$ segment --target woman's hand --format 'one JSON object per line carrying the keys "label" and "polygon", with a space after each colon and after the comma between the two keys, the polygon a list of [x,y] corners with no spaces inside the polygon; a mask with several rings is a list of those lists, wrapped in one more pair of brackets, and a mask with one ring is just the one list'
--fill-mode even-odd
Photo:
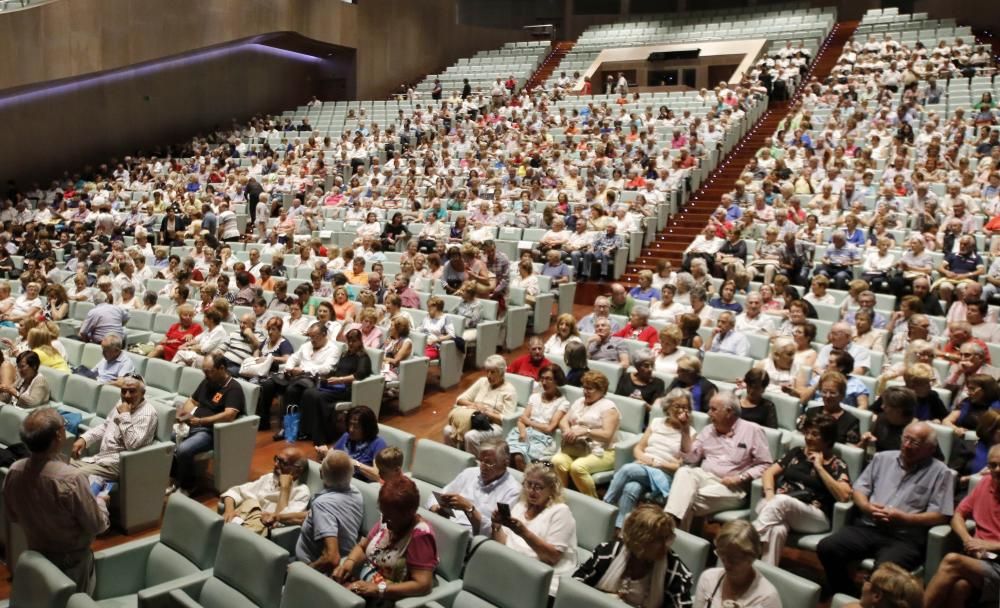
{"label": "woman's hand", "polygon": [[348,589],[354,593],[362,597],[376,597],[378,594],[378,586],[375,582],[361,581],[356,581],[347,586]]}

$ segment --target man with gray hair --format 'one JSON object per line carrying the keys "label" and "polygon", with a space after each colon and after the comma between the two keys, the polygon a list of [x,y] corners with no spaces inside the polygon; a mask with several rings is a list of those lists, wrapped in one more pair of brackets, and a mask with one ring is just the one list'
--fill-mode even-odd
{"label": "man with gray hair", "polygon": [[313,568],[325,573],[332,573],[342,559],[347,556],[354,547],[363,521],[364,501],[360,492],[350,484],[354,473],[354,467],[351,457],[341,450],[329,450],[321,465],[321,474],[324,488],[313,496],[308,514],[302,523],[302,527],[295,551],[297,560],[308,564]]}
{"label": "man with gray hair", "polygon": [[518,500],[521,490],[521,483],[508,473],[509,447],[502,438],[491,438],[482,442],[478,456],[478,466],[465,469],[440,492],[440,498],[432,497],[427,501],[426,507],[437,514],[454,519],[456,523],[471,530],[473,534],[490,535],[492,527],[492,514],[497,508],[498,502],[512,505]]}
{"label": "man with gray hair", "polygon": [[[73,459],[70,463],[89,475],[112,481],[117,480],[120,474],[120,458],[122,452],[138,450],[153,443],[156,437],[158,412],[145,398],[145,384],[139,376],[131,375],[118,380],[121,392],[121,401],[102,423],[91,428],[73,443],[71,454]],[[83,456],[88,446],[99,445],[97,453],[91,456]]]}
{"label": "man with gray hair", "polygon": [[578,330],[582,333],[586,333],[590,334],[595,333],[596,321],[601,318],[608,319],[611,325],[612,332],[616,332],[621,329],[621,325],[610,318],[611,300],[605,296],[598,296],[595,300],[593,305],[594,311],[580,319],[578,323]]}
{"label": "man with gray hair", "polygon": [[753,480],[759,478],[773,461],[764,430],[757,424],[740,419],[741,412],[738,398],[729,390],[714,395],[709,403],[708,414],[710,422],[692,442],[688,428],[681,428],[681,449],[684,462],[699,466],[679,468],[675,474],[664,511],[674,517],[682,529],[689,530],[692,518],[743,506]]}
{"label": "man with gray hair", "polygon": [[265,338],[255,333],[256,317],[251,313],[246,313],[240,317],[239,330],[230,333],[222,348],[227,368],[231,374],[238,377],[243,361],[251,357]]}
{"label": "man with gray hair", "polygon": [[40,408],[32,411],[21,425],[20,438],[30,452],[30,456],[11,465],[3,487],[4,511],[9,521],[21,525],[27,539],[27,548],[39,552],[76,583],[76,591],[89,592],[92,588],[93,560],[91,545],[97,535],[109,527],[107,496],[96,497],[91,491],[86,474],[64,462],[61,457],[63,444],[66,439],[65,422],[55,408]]}
{"label": "man with gray hair", "polygon": [[[448,423],[443,430],[445,443],[454,447],[462,447],[475,456],[479,453],[481,443],[487,439],[499,435],[502,429],[503,416],[513,414],[516,410],[517,401],[516,392],[512,384],[505,379],[506,362],[501,355],[490,355],[484,363],[486,374],[458,396],[455,406],[449,414]],[[481,427],[476,425],[473,420],[477,413],[487,417],[489,425]]]}
{"label": "man with gray hair", "polygon": [[831,281],[836,289],[846,290],[849,282],[853,277],[853,267],[860,263],[860,254],[855,246],[848,243],[845,233],[841,230],[837,230],[832,234],[831,243],[827,248],[819,266],[816,270],[816,274],[827,276]]}
{"label": "man with gray hair", "polygon": [[878,452],[853,485],[853,500],[862,517],[820,541],[817,547],[818,556],[826,571],[828,592],[856,594],[856,589],[849,575],[848,564],[874,555],[877,564],[892,562],[909,571],[924,562],[928,528],[946,523],[954,511],[954,475],[946,464],[934,458],[937,447],[937,434],[927,422],[917,421],[908,425],[904,430],[900,449]]}
{"label": "man with gray hair", "polygon": [[74,369],[74,372],[97,380],[103,384],[108,384],[121,387],[123,378],[127,377],[135,372],[134,364],[130,356],[124,352],[122,338],[116,334],[108,334],[101,340],[102,358],[93,370],[87,368],[81,365]]}

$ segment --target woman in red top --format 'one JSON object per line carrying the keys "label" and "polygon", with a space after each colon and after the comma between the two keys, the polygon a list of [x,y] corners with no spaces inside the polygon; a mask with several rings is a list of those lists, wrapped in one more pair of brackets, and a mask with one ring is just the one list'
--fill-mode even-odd
{"label": "woman in red top", "polygon": [[177,310],[180,321],[170,326],[167,331],[164,340],[157,345],[149,355],[150,358],[160,358],[171,362],[180,347],[192,341],[201,333],[203,328],[194,322],[195,310],[190,304],[182,304]]}
{"label": "woman in red top", "polygon": [[618,332],[613,335],[617,337],[637,340],[645,342],[652,348],[659,343],[659,337],[658,330],[654,327],[648,325],[649,309],[644,306],[636,306],[632,309],[629,322]]}

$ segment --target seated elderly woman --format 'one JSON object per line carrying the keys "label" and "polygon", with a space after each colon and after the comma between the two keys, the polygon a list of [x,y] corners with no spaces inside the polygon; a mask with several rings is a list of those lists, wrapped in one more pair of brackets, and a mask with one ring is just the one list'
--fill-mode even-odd
{"label": "seated elderly woman", "polygon": [[943,419],[942,424],[953,429],[957,436],[964,436],[967,431],[976,429],[980,418],[984,412],[993,409],[1000,409],[1000,388],[996,379],[986,374],[976,374],[969,377],[966,381],[966,391],[968,396],[964,399]]}
{"label": "seated elderly woman", "polygon": [[512,549],[544,563],[554,569],[549,593],[553,596],[557,593],[560,577],[571,576],[577,567],[577,524],[570,509],[563,500],[563,488],[555,472],[549,467],[539,464],[532,464],[525,470],[520,497],[517,503],[511,506],[507,517],[499,510],[494,511],[492,517],[492,538]]}
{"label": "seated elderly woman", "polygon": [[846,464],[832,452],[837,438],[837,421],[825,414],[818,414],[803,425],[805,446],[792,448],[777,462],[764,471],[762,478],[764,497],[758,505],[758,515],[753,524],[766,548],[762,560],[778,566],[789,531],[810,534],[816,534],[829,530],[834,502],[851,500],[851,487]]}
{"label": "seated elderly woman", "polygon": [[38,354],[32,351],[26,351],[19,354],[16,359],[17,380],[13,383],[0,384],[0,401],[7,403],[13,403],[19,407],[29,409],[48,404],[50,400],[50,391],[45,376],[38,372],[41,364]]}
{"label": "seated elderly woman", "polygon": [[677,325],[671,324],[663,327],[659,332],[659,343],[654,349],[655,356],[654,361],[654,371],[660,373],[673,375],[676,374],[677,366],[679,361],[686,353],[679,348],[683,336],[680,329]]}
{"label": "seated elderly woman", "polygon": [[799,379],[800,370],[795,360],[796,348],[794,340],[789,337],[777,337],[772,345],[769,358],[758,361],[754,366],[756,370],[765,371],[770,381],[767,387],[767,392],[778,393],[782,392],[782,386],[794,386]]}
{"label": "seated elderly woman", "polygon": [[347,429],[332,446],[321,445],[316,447],[317,455],[322,459],[330,449],[342,451],[349,455],[355,468],[354,477],[363,481],[377,481],[380,477],[374,463],[376,455],[387,446],[385,440],[379,436],[379,429],[377,417],[373,410],[366,406],[357,406],[349,411],[347,415]]}
{"label": "seated elderly woman", "polygon": [[649,308],[643,305],[637,305],[631,310],[629,322],[620,330],[612,335],[616,337],[641,341],[647,343],[651,349],[658,343],[658,331],[653,327],[648,324],[649,316]]}
{"label": "seated elderly woman", "polygon": [[660,378],[653,376],[654,362],[654,355],[648,350],[644,349],[634,354],[632,361],[636,371],[627,372],[622,375],[615,390],[615,394],[644,401],[648,411],[656,400],[665,394],[665,382]]}
{"label": "seated elderly woman", "polygon": [[691,355],[685,355],[678,360],[677,376],[671,384],[665,389],[668,393],[677,388],[687,389],[692,395],[692,408],[696,411],[707,412],[710,400],[718,391],[717,386],[701,375],[701,360]]}
{"label": "seated elderly woman", "polygon": [[420,502],[419,491],[413,481],[403,475],[388,481],[379,490],[378,503],[381,518],[375,525],[338,565],[333,573],[333,578],[355,593],[373,602],[385,600],[393,601],[408,597],[415,597],[428,594],[433,586],[433,573],[438,563],[438,553],[433,530],[417,513]]}
{"label": "seated elderly woman", "polygon": [[860,442],[860,421],[851,413],[843,409],[842,405],[845,401],[848,384],[846,376],[838,371],[830,370],[821,375],[816,386],[821,402],[821,407],[809,407],[797,422],[797,426],[800,431],[804,431],[806,425],[810,419],[822,414],[830,416],[836,423],[837,430],[836,437],[837,442],[854,445]]}
{"label": "seated elderly woman", "polygon": [[561,451],[552,458],[552,463],[564,486],[568,485],[570,478],[578,491],[592,497],[597,497],[595,485],[591,474],[613,469],[615,458],[614,447],[618,437],[620,414],[615,403],[605,397],[608,389],[608,380],[601,372],[587,371],[581,379],[583,396],[573,403],[561,421],[562,441]]}
{"label": "seated elderly woman", "polygon": [[631,289],[628,293],[635,301],[643,301],[650,303],[659,299],[661,295],[659,290],[655,289],[652,285],[653,281],[653,273],[649,270],[644,270],[639,273],[638,278],[639,284]]}
{"label": "seated elderly woman", "polygon": [[200,365],[205,356],[220,349],[224,346],[228,337],[228,333],[222,323],[222,315],[217,309],[213,308],[205,312],[203,316],[205,331],[201,332],[195,339],[181,346],[176,352],[173,362],[190,367],[194,367]]}
{"label": "seated elderly woman", "polygon": [[555,331],[544,344],[544,353],[546,357],[552,355],[560,357],[565,357],[564,351],[567,345],[571,342],[582,343],[576,319],[572,314],[566,313],[560,315],[556,320],[556,327]]}
{"label": "seated elderly woman", "polygon": [[443,429],[445,443],[454,447],[463,448],[474,455],[478,454],[480,444],[484,439],[500,434],[503,415],[515,413],[517,403],[515,388],[505,378],[507,364],[503,357],[498,355],[490,355],[483,364],[487,375],[480,378],[457,398],[455,407],[449,412],[448,423]]}
{"label": "seated elderly woman", "polygon": [[633,450],[634,462],[625,465],[617,470],[603,500],[619,508],[615,526],[620,530],[624,521],[645,493],[651,493],[664,499],[669,492],[673,474],[682,464],[682,446],[685,435],[693,438],[694,432],[690,424],[691,414],[691,395],[687,390],[676,388],[657,402],[664,415],[653,418]]}
{"label": "seated elderly woman", "polygon": [[781,608],[782,604],[777,590],[765,577],[757,572],[753,565],[762,554],[762,543],[757,531],[750,523],[744,520],[736,520],[724,524],[715,539],[716,553],[722,566],[705,570],[699,578],[694,597],[694,608],[727,608],[731,606],[752,606],[756,608]]}
{"label": "seated elderly woman", "polygon": [[870,576],[866,577],[860,601],[847,604],[843,608],[922,608],[924,604],[924,590],[921,581],[903,568],[891,562],[886,562],[879,565]]}
{"label": "seated elderly woman", "polygon": [[193,342],[198,335],[202,333],[202,327],[194,322],[195,310],[190,304],[183,304],[176,309],[180,321],[171,325],[168,329],[163,340],[148,354],[149,358],[160,358],[168,361],[172,361],[178,350],[183,346]]}
{"label": "seated elderly woman", "polygon": [[671,549],[675,536],[674,520],[656,505],[641,505],[631,512],[624,522],[620,539],[603,543],[596,547],[591,557],[573,574],[574,578],[596,589],[617,597],[627,605],[637,608],[677,608],[690,605],[693,583],[693,578],[688,568]]}
{"label": "seated elderly woman", "polygon": [[550,460],[557,450],[554,433],[569,406],[567,399],[563,396],[561,387],[565,384],[565,376],[561,368],[555,365],[545,365],[539,372],[538,382],[542,391],[532,393],[517,423],[517,427],[511,430],[507,438],[511,456],[511,466],[519,470],[524,470],[527,464],[539,460]]}

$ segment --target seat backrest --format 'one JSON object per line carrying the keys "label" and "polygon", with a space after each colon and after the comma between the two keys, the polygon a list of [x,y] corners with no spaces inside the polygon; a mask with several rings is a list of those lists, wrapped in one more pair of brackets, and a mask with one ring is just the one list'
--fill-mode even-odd
{"label": "seat backrest", "polygon": [[248,600],[251,605],[264,607],[279,606],[289,553],[278,545],[239,526],[224,526],[220,539],[217,559],[215,563],[213,576],[205,583],[198,600],[206,608],[226,608],[246,604]]}
{"label": "seat backrest", "polygon": [[465,557],[468,551],[471,538],[470,530],[425,509],[421,509],[419,513],[422,518],[427,521],[434,531],[439,561],[435,572],[445,579],[450,581],[460,579],[465,563]]}
{"label": "seat backrest", "polygon": [[638,434],[642,434],[646,413],[646,404],[641,400],[614,394],[609,392],[606,397],[615,403],[619,411],[620,415],[619,427],[620,431]]}
{"label": "seat backrest", "polygon": [[365,606],[365,600],[330,578],[301,562],[296,562],[289,567],[288,574],[281,600],[280,608],[299,608],[307,606],[336,606],[340,608],[361,608]]}
{"label": "seat backrest", "polygon": [[381,515],[378,503],[378,496],[382,486],[379,484],[367,483],[354,478],[351,485],[360,492],[363,502],[363,517],[359,533],[360,536],[364,536],[379,522]]}
{"label": "seat backrest", "polygon": [[11,590],[10,605],[17,608],[63,608],[76,590],[76,584],[40,553],[28,550],[20,554],[15,568],[13,585]]}
{"label": "seat backrest", "polygon": [[506,381],[510,383],[514,387],[517,403],[522,406],[526,405],[531,394],[534,380],[529,377],[511,373],[507,373],[505,376]]}
{"label": "seat backrest", "polygon": [[64,394],[64,390],[69,374],[42,365],[39,370],[48,385],[50,394],[50,399],[54,401],[61,401]]}
{"label": "seat backrest", "polygon": [[681,560],[692,574],[693,582],[696,586],[699,576],[705,569],[711,548],[711,543],[705,539],[681,530],[675,530],[675,538],[671,549]]}
{"label": "seat backrest", "polygon": [[96,381],[81,375],[73,374],[67,380],[62,401],[65,404],[89,412],[95,412],[98,404],[98,395],[101,385]]}
{"label": "seat backrest", "polygon": [[200,367],[195,368],[191,367],[185,367],[181,370],[176,391],[177,395],[183,397],[190,397],[195,391],[205,377],[203,372]]}
{"label": "seat backrest", "polygon": [[170,392],[176,392],[181,370],[181,366],[159,359],[149,359],[147,363],[144,378],[147,384],[156,388]]}
{"label": "seat backrest", "polygon": [[[479,546],[468,563],[463,579],[463,593],[471,594],[481,601],[485,601],[497,606],[516,606],[520,608],[546,608],[548,597],[548,592],[553,571],[550,567],[535,559],[514,551],[494,541],[487,541]],[[455,605],[460,605],[461,593]]]}
{"label": "seat backrest", "polygon": [[611,539],[614,533],[615,520],[618,508],[603,501],[572,490],[563,490],[563,497],[571,511],[577,527],[577,546],[592,552],[597,545]]}
{"label": "seat backrest", "polygon": [[714,380],[719,380],[727,382],[734,382],[743,378],[746,373],[753,366],[753,360],[748,357],[743,357],[722,353],[710,352],[706,352],[703,363],[703,373],[705,377]]}
{"label": "seat backrest", "polygon": [[842,459],[847,466],[850,479],[852,482],[858,479],[863,469],[865,454],[864,450],[856,446],[837,443],[834,447],[834,453]]}
{"label": "seat backrest", "polygon": [[470,454],[431,440],[423,439],[416,442],[412,472],[414,477],[439,487],[443,487],[453,480],[465,469],[475,465],[475,458]]}
{"label": "seat backrest", "polygon": [[753,566],[777,589],[783,605],[794,606],[798,608],[815,608],[819,602],[821,587],[816,583],[798,576],[780,568],[757,560]]}
{"label": "seat backrest", "polygon": [[163,520],[160,542],[173,549],[188,559],[200,569],[212,568],[216,558],[216,553],[223,524],[222,518],[217,514],[196,501],[175,492],[168,500]]}
{"label": "seat backrest", "polygon": [[582,582],[564,575],[560,580],[557,594],[552,608],[579,608],[583,607],[594,608],[623,608],[628,605],[609,594],[605,593]]}
{"label": "seat backrest", "polygon": [[97,415],[103,418],[107,418],[109,414],[118,404],[121,400],[121,393],[119,387],[109,384],[105,384],[100,387],[96,411]]}
{"label": "seat backrest", "polygon": [[416,442],[415,436],[399,429],[383,424],[379,424],[379,434],[385,441],[388,446],[398,448],[403,454],[403,471],[405,472],[410,470],[412,464],[414,447]]}
{"label": "seat backrest", "polygon": [[14,406],[0,407],[0,445],[8,446],[21,443],[19,432],[22,423],[30,411]]}

